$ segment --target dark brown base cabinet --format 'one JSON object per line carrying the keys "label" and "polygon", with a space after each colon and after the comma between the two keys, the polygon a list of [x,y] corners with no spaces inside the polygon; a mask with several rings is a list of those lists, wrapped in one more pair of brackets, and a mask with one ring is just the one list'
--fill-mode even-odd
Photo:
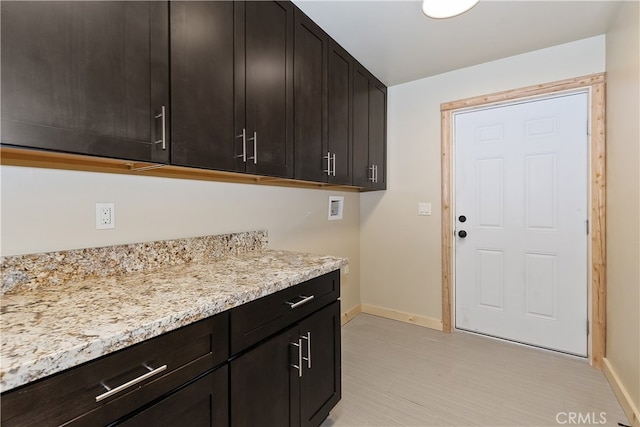
{"label": "dark brown base cabinet", "polygon": [[200,427],[225,426],[229,424],[228,411],[228,367],[224,365],[213,372],[207,374],[155,404],[151,405],[122,422],[113,425],[130,426],[179,426]]}
{"label": "dark brown base cabinet", "polygon": [[[177,426],[202,427],[243,426],[279,427],[288,426],[318,426],[341,398],[340,313],[339,306],[340,274],[337,270],[206,319],[7,392],[0,396],[2,426]],[[145,377],[129,387],[117,387],[141,377]]]}
{"label": "dark brown base cabinet", "polygon": [[230,362],[231,382],[231,424],[238,427],[265,426],[318,426],[325,419],[341,397],[340,340],[340,322],[339,301],[330,305],[307,317],[294,327],[286,330]]}

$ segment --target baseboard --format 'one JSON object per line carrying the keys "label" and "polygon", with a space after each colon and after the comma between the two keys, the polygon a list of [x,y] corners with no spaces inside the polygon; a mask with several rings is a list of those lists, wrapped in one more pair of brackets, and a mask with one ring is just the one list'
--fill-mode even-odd
{"label": "baseboard", "polygon": [[603,365],[602,370],[621,406],[631,425],[635,427],[640,427],[640,413],[639,409],[633,401],[617,373],[607,358],[603,358]]}
{"label": "baseboard", "polygon": [[361,311],[365,313],[403,322],[441,331],[443,330],[443,325],[441,320],[398,311],[372,305],[362,304]]}
{"label": "baseboard", "polygon": [[341,326],[345,326],[344,325],[352,320],[359,314],[362,312],[361,305],[359,304],[341,314]]}

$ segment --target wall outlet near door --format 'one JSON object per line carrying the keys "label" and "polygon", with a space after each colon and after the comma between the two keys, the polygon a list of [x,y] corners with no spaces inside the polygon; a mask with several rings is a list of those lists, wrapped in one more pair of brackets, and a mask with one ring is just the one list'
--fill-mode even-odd
{"label": "wall outlet near door", "polygon": [[96,229],[111,229],[115,228],[115,210],[114,203],[96,203]]}

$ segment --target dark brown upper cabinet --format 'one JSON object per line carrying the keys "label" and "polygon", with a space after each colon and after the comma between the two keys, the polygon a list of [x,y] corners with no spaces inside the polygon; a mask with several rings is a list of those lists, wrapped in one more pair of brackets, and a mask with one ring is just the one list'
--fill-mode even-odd
{"label": "dark brown upper cabinet", "polygon": [[386,189],[386,106],[387,88],[357,62],[354,67],[353,80],[353,185],[374,190],[381,190]]}
{"label": "dark brown upper cabinet", "polygon": [[111,158],[252,174],[358,187],[369,190],[386,189],[386,88],[290,1],[53,1],[1,1],[1,144]]}
{"label": "dark brown upper cabinet", "polygon": [[235,45],[240,48],[235,49],[235,113],[237,154],[236,161],[240,166],[244,165],[246,172],[254,174],[289,178],[293,177],[293,51],[294,5],[287,1],[248,1],[235,3]]}
{"label": "dark brown upper cabinet", "polygon": [[238,147],[234,119],[234,56],[236,47],[234,43],[234,1],[178,1],[170,3],[171,33],[171,125],[172,132],[171,163],[175,165],[232,171],[244,171],[244,163],[237,163]]}
{"label": "dark brown upper cabinet", "polygon": [[116,158],[166,163],[169,159],[169,128],[168,7],[166,2],[111,2],[45,1],[39,2],[1,1],[1,88],[2,144]]}
{"label": "dark brown upper cabinet", "polygon": [[265,1],[247,2],[219,1],[171,2],[171,40],[172,164],[281,177],[293,177],[292,95],[293,69],[293,5],[288,2]]}
{"label": "dark brown upper cabinet", "polygon": [[296,10],[294,37],[294,124],[295,178],[309,181],[333,183],[339,185],[351,185],[351,109],[351,90],[353,66],[353,60],[349,54],[336,43],[319,27],[300,11]]}
{"label": "dark brown upper cabinet", "polygon": [[331,155],[332,172],[328,178],[328,182],[343,185],[352,185],[352,162],[353,156],[352,133],[353,122],[352,117],[353,102],[352,98],[353,72],[354,59],[334,41],[330,39],[327,64],[328,68],[327,102],[328,108],[327,120],[328,124],[328,146],[327,150]]}
{"label": "dark brown upper cabinet", "polygon": [[327,148],[326,116],[327,74],[327,58],[328,36],[302,12],[296,8],[294,30],[294,151],[295,179],[319,182],[326,182],[331,173],[331,156]]}

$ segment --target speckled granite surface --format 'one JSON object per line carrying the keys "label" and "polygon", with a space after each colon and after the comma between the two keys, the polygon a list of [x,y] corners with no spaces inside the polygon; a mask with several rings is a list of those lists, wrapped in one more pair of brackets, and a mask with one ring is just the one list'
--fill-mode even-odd
{"label": "speckled granite surface", "polygon": [[2,274],[2,293],[25,287],[34,289],[43,284],[49,285],[64,284],[73,281],[96,278],[105,278],[133,272],[139,272],[219,258],[224,256],[267,249],[267,231],[251,231],[238,233],[132,244],[64,251],[3,257],[0,260],[0,270]]}
{"label": "speckled granite surface", "polygon": [[281,251],[265,250],[230,255],[207,262],[193,262],[145,272],[138,272],[112,277],[97,277],[65,283],[63,289],[58,285],[42,285],[32,289],[22,287],[2,296],[1,311],[0,390],[5,391],[85,362],[291,286],[339,268],[348,262],[342,258]]}

